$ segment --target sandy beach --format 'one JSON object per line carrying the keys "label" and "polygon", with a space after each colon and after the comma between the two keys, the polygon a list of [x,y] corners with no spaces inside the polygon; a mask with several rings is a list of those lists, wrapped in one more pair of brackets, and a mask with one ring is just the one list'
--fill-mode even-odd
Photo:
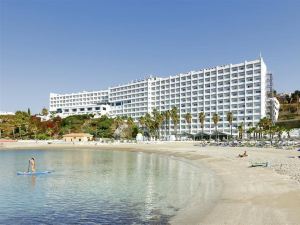
{"label": "sandy beach", "polygon": [[[114,149],[130,151],[139,151],[169,155],[169,156],[182,158],[195,164],[204,165],[213,171],[220,182],[220,190],[206,212],[199,212],[198,210],[203,202],[199,202],[196,196],[187,207],[179,211],[177,215],[171,220],[171,224],[261,224],[300,224],[300,159],[298,158],[300,152],[296,150],[281,150],[270,148],[265,149],[261,148],[235,147],[202,147],[196,142],[185,142],[126,144],[86,144],[63,144],[19,143],[16,142],[12,143],[2,143],[0,150],[25,148],[52,149],[71,148],[102,149]],[[268,162],[269,167],[250,167],[251,164],[257,162]],[[240,159],[237,154],[242,154],[246,149],[248,156]]]}

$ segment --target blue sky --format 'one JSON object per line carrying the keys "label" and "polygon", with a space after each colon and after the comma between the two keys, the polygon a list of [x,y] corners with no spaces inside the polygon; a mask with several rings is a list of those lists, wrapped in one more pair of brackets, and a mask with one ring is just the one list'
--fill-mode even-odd
{"label": "blue sky", "polygon": [[279,91],[292,91],[300,88],[300,75],[299,71],[300,57],[300,0],[294,0],[217,0],[151,0],[147,1],[139,0],[117,1],[81,0],[0,0],[0,110],[13,111],[30,107],[32,112],[39,112],[43,106],[48,107],[49,92],[65,93],[86,90],[99,90],[149,75],[167,76],[213,66],[239,62],[258,58],[260,51],[269,69],[274,74],[275,88]]}

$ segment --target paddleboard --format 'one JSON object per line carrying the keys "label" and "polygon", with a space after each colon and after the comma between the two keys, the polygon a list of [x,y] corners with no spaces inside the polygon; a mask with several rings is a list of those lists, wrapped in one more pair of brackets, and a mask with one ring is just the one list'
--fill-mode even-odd
{"label": "paddleboard", "polygon": [[37,171],[35,172],[17,172],[17,175],[35,175],[48,174],[52,172],[50,171]]}

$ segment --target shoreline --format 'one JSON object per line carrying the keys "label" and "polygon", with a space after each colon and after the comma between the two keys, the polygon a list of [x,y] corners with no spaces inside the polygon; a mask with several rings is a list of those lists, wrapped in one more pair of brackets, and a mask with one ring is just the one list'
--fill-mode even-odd
{"label": "shoreline", "polygon": [[[140,152],[161,154],[186,159],[197,165],[203,165],[214,172],[218,178],[223,183],[218,198],[214,199],[211,206],[209,212],[205,211],[205,217],[200,215],[204,213],[199,212],[202,203],[195,199],[191,201],[187,208],[181,209],[178,213],[170,222],[172,224],[300,224],[300,161],[297,157],[300,153],[292,150],[280,150],[269,148],[268,149],[243,147],[242,148],[228,147],[203,147],[197,146],[195,142],[178,142],[174,143],[136,144],[125,144],[125,143],[106,145],[60,144],[20,143],[6,143],[1,146],[0,150],[19,149],[58,149],[62,148],[67,149],[111,149]],[[250,163],[255,161],[262,162],[263,160],[270,162],[271,167],[265,168],[259,167],[249,168]],[[249,156],[244,158],[237,158],[237,155],[242,153],[246,149]]]}

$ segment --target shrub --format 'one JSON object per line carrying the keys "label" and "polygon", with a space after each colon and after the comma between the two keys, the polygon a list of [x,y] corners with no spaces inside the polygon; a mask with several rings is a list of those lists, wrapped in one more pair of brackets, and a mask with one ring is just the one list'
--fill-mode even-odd
{"label": "shrub", "polygon": [[41,133],[43,134],[38,134],[37,137],[38,140],[49,140],[50,138],[47,134]]}

